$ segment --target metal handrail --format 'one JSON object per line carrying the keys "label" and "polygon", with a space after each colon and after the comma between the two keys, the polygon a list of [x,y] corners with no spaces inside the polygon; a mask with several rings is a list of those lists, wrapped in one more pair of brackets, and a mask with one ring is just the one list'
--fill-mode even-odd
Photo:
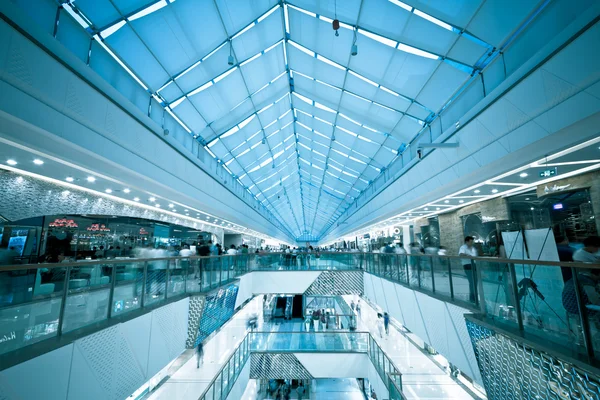
{"label": "metal handrail", "polygon": [[[130,258],[108,259],[101,259],[61,263],[46,263],[6,265],[0,266],[0,272],[16,270],[22,270],[42,268],[85,267],[95,263],[101,263],[106,265],[115,264],[145,262],[154,262],[172,260],[203,260],[227,258],[266,258],[270,256],[285,255],[289,255],[293,256],[294,254],[277,252],[278,253],[255,253],[231,255],[224,254],[219,256],[192,256],[184,257],[178,256],[154,258]],[[435,258],[452,259],[470,259],[474,261],[480,261],[509,264],[523,264],[532,265],[555,266],[574,268],[595,269],[600,269],[600,264],[590,263],[534,260],[520,259],[511,259],[492,257],[455,256],[449,255],[415,254],[377,253],[350,252],[322,252],[318,253],[300,253],[294,255],[337,255],[342,259],[341,255],[363,257],[368,255],[372,256],[387,257]]]}

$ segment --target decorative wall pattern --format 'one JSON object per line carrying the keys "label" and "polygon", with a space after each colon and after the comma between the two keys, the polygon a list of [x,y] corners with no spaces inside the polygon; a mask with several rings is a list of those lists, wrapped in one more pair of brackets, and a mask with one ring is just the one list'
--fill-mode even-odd
{"label": "decorative wall pattern", "polygon": [[216,293],[206,296],[205,307],[199,323],[198,334],[195,341],[194,346],[196,346],[213,332],[219,328],[230,319],[233,314],[237,295],[239,289],[237,285],[233,284],[225,288],[219,289]]}
{"label": "decorative wall pattern", "polygon": [[488,400],[553,399],[600,399],[600,377],[591,375],[554,356],[522,344],[506,335],[500,334],[467,319],[466,323],[477,359],[487,394]]}
{"label": "decorative wall pattern", "polygon": [[49,215],[80,215],[84,214],[101,215],[110,215],[139,218],[175,224],[213,233],[220,237],[224,234],[223,229],[185,218],[181,218],[159,211],[131,205],[110,199],[108,196],[96,195],[83,191],[62,186],[39,179],[20,175],[0,168],[0,186],[3,190],[3,196],[0,196],[0,214],[7,219],[13,221],[34,217]]}
{"label": "decorative wall pattern", "polygon": [[200,322],[204,308],[206,297],[204,296],[191,296],[189,300],[188,323],[186,346],[189,349],[194,347],[199,331]]}
{"label": "decorative wall pattern", "polygon": [[364,284],[363,271],[323,271],[313,283],[308,288],[304,293],[306,295],[330,295],[334,296],[339,295],[350,295],[348,294],[361,295],[364,293]]}
{"label": "decorative wall pattern", "polygon": [[252,353],[250,359],[251,363],[250,374],[250,379],[313,379],[312,376],[300,362],[295,355],[286,353],[282,354],[270,353]]}

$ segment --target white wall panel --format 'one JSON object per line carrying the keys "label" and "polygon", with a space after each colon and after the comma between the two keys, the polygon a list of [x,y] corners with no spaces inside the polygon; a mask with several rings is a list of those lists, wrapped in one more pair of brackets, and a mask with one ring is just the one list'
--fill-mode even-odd
{"label": "white wall panel", "polygon": [[368,373],[368,367],[371,362],[367,354],[345,353],[293,353],[296,357],[314,378],[350,378],[367,377]]}
{"label": "white wall panel", "polygon": [[185,298],[123,323],[115,325],[77,340],[73,343],[50,352],[0,372],[0,398],[10,400],[27,400],[31,399],[66,400],[121,400],[126,398],[182,352],[185,348],[189,299]]}
{"label": "white wall panel", "polygon": [[239,287],[235,305],[233,309],[236,309],[247,300],[253,297],[254,293],[253,288],[253,283],[254,271],[241,276],[239,282]]}
{"label": "white wall panel", "polygon": [[477,363],[466,326],[464,314],[471,312],[461,307],[439,300],[422,293],[414,291],[403,286],[365,272],[365,295],[421,339],[430,345],[451,362],[480,384],[482,383]]}
{"label": "white wall panel", "polygon": [[309,286],[317,279],[321,272],[317,271],[281,271],[269,272],[255,271],[252,279],[253,289],[253,293],[257,294],[266,293],[276,293],[299,294],[304,293]]}
{"label": "white wall panel", "polygon": [[63,400],[67,398],[67,393],[69,382],[69,377],[71,366],[71,362],[73,355],[73,343],[58,349],[0,372],[0,398],[10,400],[14,399],[23,400],[34,399],[57,400]]}

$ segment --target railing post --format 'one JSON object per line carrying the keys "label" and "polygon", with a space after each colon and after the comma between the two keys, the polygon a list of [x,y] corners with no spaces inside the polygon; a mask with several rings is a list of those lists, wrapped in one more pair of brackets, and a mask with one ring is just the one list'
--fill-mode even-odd
{"label": "railing post", "polygon": [[520,331],[524,330],[522,315],[521,307],[518,295],[516,275],[514,264],[510,263],[512,264],[508,264],[511,282],[511,295],[513,296],[514,302],[515,311],[518,325]]}
{"label": "railing post", "polygon": [[59,320],[57,330],[57,334],[58,336],[62,335],[62,331],[64,320],[65,310],[69,286],[70,272],[71,274],[72,267],[67,267],[65,274],[63,290],[62,297],[61,305],[59,313]]}
{"label": "railing post", "polygon": [[475,274],[474,275],[477,279],[477,285],[474,285],[475,291],[475,296],[476,304],[479,305],[482,314],[486,314],[486,308],[484,292],[483,287],[483,283],[482,279],[481,268],[482,264],[477,265],[473,259],[471,260],[472,270]]}
{"label": "railing post", "polygon": [[142,291],[140,300],[141,304],[140,303],[140,308],[144,308],[145,303],[146,291],[147,271],[148,267],[148,263],[146,260],[144,263],[143,272]]}
{"label": "railing post", "polygon": [[583,333],[584,344],[586,349],[586,353],[590,361],[594,358],[594,353],[590,329],[589,322],[587,315],[587,310],[585,304],[583,303],[577,268],[571,267],[572,276],[580,319],[581,319],[581,325]]}
{"label": "railing post", "polygon": [[434,268],[434,256],[431,256],[430,259],[430,268],[432,276],[431,275],[432,285],[432,292],[434,293],[436,292],[435,287]]}
{"label": "railing post", "polygon": [[170,271],[170,261],[172,260],[167,260],[166,272],[165,279],[165,291],[164,298],[165,300],[169,297],[168,296],[167,294],[169,289]]}
{"label": "railing post", "polygon": [[452,274],[452,268],[451,259],[446,257],[446,259],[448,270],[448,275],[450,291],[450,296],[453,301],[454,299],[454,292]]}
{"label": "railing post", "polygon": [[111,284],[109,296],[108,309],[108,318],[112,318],[112,313],[114,297],[114,292],[116,281],[116,264],[112,264],[111,267]]}

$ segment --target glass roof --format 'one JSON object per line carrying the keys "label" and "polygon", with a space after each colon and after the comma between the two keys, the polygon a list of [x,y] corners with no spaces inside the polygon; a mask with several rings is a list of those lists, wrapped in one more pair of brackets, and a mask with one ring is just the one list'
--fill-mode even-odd
{"label": "glass roof", "polygon": [[[360,193],[395,160],[406,146],[464,86],[482,68],[489,51],[500,45],[536,4],[533,0],[509,1],[519,5],[515,15],[500,15],[483,0],[445,2],[382,0],[298,0],[281,2],[276,0],[72,0],[67,4],[90,24],[88,28],[197,140],[201,142],[213,157],[297,237],[309,235],[317,237],[349,207]],[[480,22],[491,15],[498,23],[492,27]],[[342,24],[336,34],[331,27],[333,18],[338,18]]]}

